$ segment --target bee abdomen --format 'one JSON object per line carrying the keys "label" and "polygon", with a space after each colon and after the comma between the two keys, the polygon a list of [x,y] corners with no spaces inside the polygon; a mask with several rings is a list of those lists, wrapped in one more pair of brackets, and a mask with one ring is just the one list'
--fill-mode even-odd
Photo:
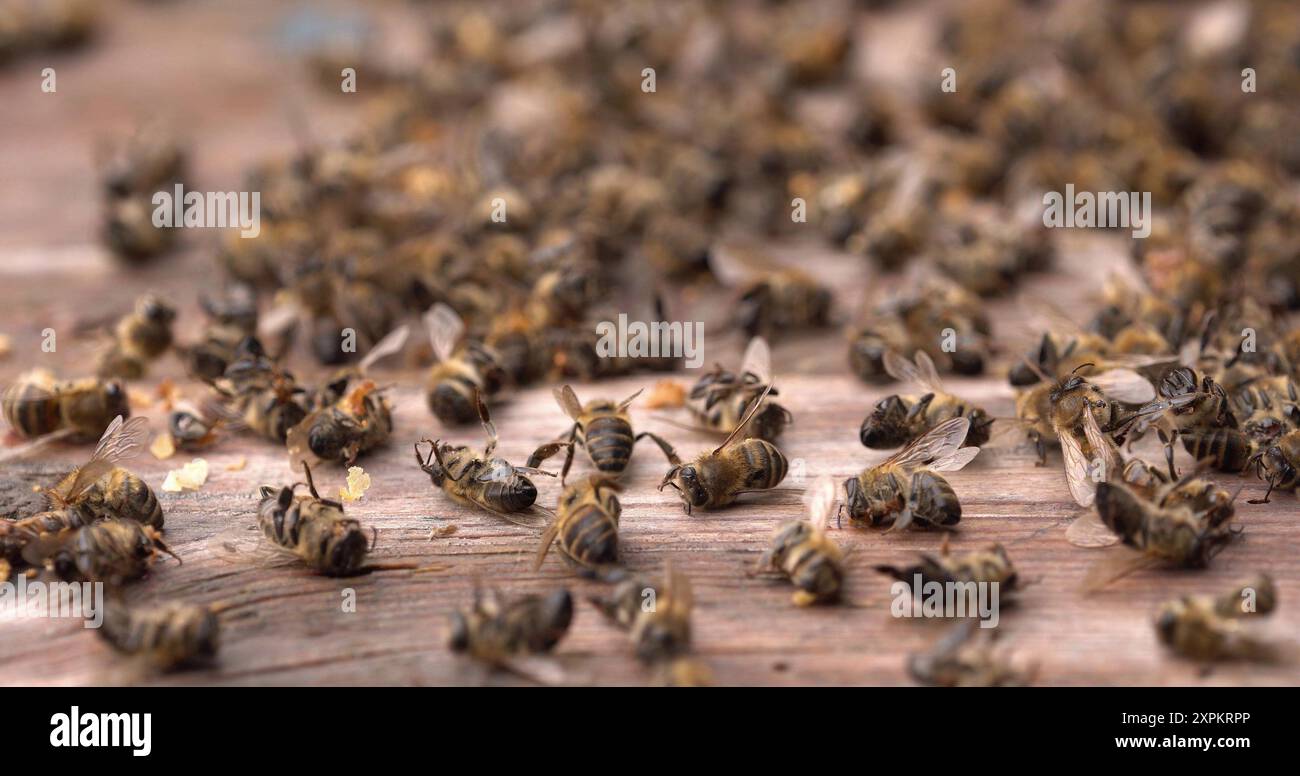
{"label": "bee abdomen", "polygon": [[611,516],[592,503],[579,508],[568,520],[563,533],[562,543],[564,548],[574,559],[586,564],[597,565],[611,563],[617,561],[618,543],[617,524]]}
{"label": "bee abdomen", "polygon": [[1210,458],[1218,471],[1233,473],[1242,471],[1246,466],[1252,454],[1252,445],[1249,437],[1237,429],[1229,428],[1216,428],[1211,430],[1186,432],[1181,435],[1186,451],[1198,460]]}
{"label": "bee abdomen", "polygon": [[820,598],[830,598],[837,595],[841,586],[843,573],[841,567],[829,556],[813,547],[806,545],[795,549],[786,556],[784,568],[792,583],[801,589],[813,594]]}
{"label": "bee abdomen", "polygon": [[6,421],[19,435],[26,437],[36,437],[58,430],[62,424],[59,400],[48,391],[33,384],[20,382],[8,387],[0,399]]}
{"label": "bee abdomen", "polygon": [[909,506],[913,515],[913,519],[921,523],[944,526],[954,525],[960,521],[961,513],[961,506],[956,494],[946,480],[933,472],[919,471],[913,475],[909,497]]}
{"label": "bee abdomen", "polygon": [[747,465],[748,473],[745,483],[747,489],[766,489],[774,487],[783,480],[788,470],[788,464],[785,457],[776,446],[764,440],[751,438],[741,443],[741,453]]}
{"label": "bee abdomen", "polygon": [[594,418],[587,426],[584,432],[584,444],[596,468],[602,472],[618,474],[625,470],[631,457],[634,437],[630,423],[619,417],[606,416]]}
{"label": "bee abdomen", "polygon": [[537,495],[536,487],[530,480],[521,476],[514,476],[505,480],[495,481],[487,483],[484,489],[484,496],[488,506],[508,512],[515,512],[527,509],[535,503]]}

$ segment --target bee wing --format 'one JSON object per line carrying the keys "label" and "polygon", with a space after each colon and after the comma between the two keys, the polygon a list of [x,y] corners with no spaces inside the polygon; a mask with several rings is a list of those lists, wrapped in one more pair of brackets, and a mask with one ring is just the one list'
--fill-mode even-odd
{"label": "bee wing", "polygon": [[828,474],[817,479],[809,488],[804,496],[808,510],[809,520],[817,530],[824,530],[834,509],[837,496],[837,487],[835,481]]}
{"label": "bee wing", "polygon": [[523,527],[534,529],[544,528],[551,519],[540,507],[534,506],[519,512],[505,512],[475,501],[476,505],[488,512],[494,513],[510,522]]}
{"label": "bee wing", "polygon": [[[889,464],[896,465],[909,469],[915,469],[927,465],[934,469],[934,464],[951,457],[958,452],[969,430],[969,420],[965,417],[956,417],[940,423],[928,432],[915,440],[885,461],[882,465]],[[962,467],[975,455],[972,453],[963,455],[968,457],[961,463]],[[980,448],[966,448],[973,450],[977,453]],[[941,471],[954,469],[936,469]]]}
{"label": "bee wing", "polygon": [[117,463],[133,456],[140,448],[147,434],[148,420],[138,416],[125,420],[119,414],[105,431],[89,461],[78,469],[77,473],[64,492],[57,493],[65,502],[73,500],[92,484],[115,467]]}
{"label": "bee wing", "polygon": [[770,348],[763,337],[754,337],[747,346],[739,375],[752,374],[757,378],[760,385],[766,385],[771,383],[771,363]]}
{"label": "bee wing", "polygon": [[930,470],[937,472],[946,472],[957,471],[963,468],[977,456],[981,448],[973,446],[961,447],[949,455],[934,461],[925,467]]}
{"label": "bee wing", "polygon": [[904,357],[891,349],[886,351],[883,357],[883,362],[886,372],[899,381],[916,385],[929,392],[943,392],[943,387],[936,368],[931,358],[924,351],[918,350],[915,355],[915,363],[909,361]]}
{"label": "bee wing", "polygon": [[302,562],[293,552],[270,541],[255,527],[233,526],[209,538],[205,544],[207,549],[213,556],[222,562],[260,568],[271,568],[291,566]]}
{"label": "bee wing", "polygon": [[366,372],[373,364],[386,357],[401,351],[409,335],[409,328],[408,324],[403,324],[392,331],[372,347],[370,351],[359,364],[360,371]]}
{"label": "bee wing", "polygon": [[1103,473],[1108,477],[1113,473],[1118,472],[1122,465],[1120,461],[1118,449],[1112,440],[1101,431],[1091,410],[1090,408],[1084,412],[1084,427],[1085,435],[1095,456],[1104,463]]}
{"label": "bee wing", "polygon": [[77,433],[76,428],[65,428],[39,437],[7,449],[0,452],[0,463],[3,463],[28,456],[40,451],[53,442],[69,438]]}
{"label": "bee wing", "polygon": [[558,533],[559,526],[558,521],[552,521],[546,528],[542,536],[540,546],[535,559],[534,571],[540,569]]}
{"label": "bee wing", "polygon": [[741,420],[737,425],[714,451],[715,455],[722,450],[733,441],[738,434],[744,429],[761,406],[766,397],[773,390],[770,382],[765,388],[762,393],[754,402]]}
{"label": "bee wing", "polygon": [[1090,593],[1096,591],[1131,573],[1160,564],[1158,559],[1135,551],[1128,547],[1120,546],[1109,549],[1107,556],[1096,561],[1087,571],[1081,585],[1084,591]]}
{"label": "bee wing", "polygon": [[688,619],[693,608],[693,589],[688,577],[669,562],[665,570],[669,615],[674,618]]}
{"label": "bee wing", "polygon": [[435,357],[442,363],[450,359],[465,330],[464,322],[456,312],[444,303],[437,303],[424,314],[423,319]]}
{"label": "bee wing", "polygon": [[567,384],[552,390],[553,394],[557,403],[567,416],[576,421],[578,420],[582,413],[582,406],[571,386]]}
{"label": "bee wing", "polygon": [[1095,484],[1090,475],[1089,463],[1078,441],[1069,429],[1058,429],[1058,434],[1064,459],[1066,479],[1071,493],[1077,504],[1084,507],[1091,507],[1095,499]]}
{"label": "bee wing", "polygon": [[539,655],[513,655],[497,659],[497,664],[500,668],[528,680],[544,686],[557,686],[582,683],[579,675],[570,673],[555,658]]}
{"label": "bee wing", "polygon": [[1150,382],[1132,369],[1124,368],[1117,368],[1088,376],[1087,380],[1101,390],[1108,398],[1125,403],[1136,404],[1144,404],[1155,399],[1155,391]]}
{"label": "bee wing", "polygon": [[1106,526],[1095,511],[1091,510],[1073,521],[1066,531],[1066,538],[1073,545],[1086,548],[1098,548],[1111,546],[1121,541],[1110,528]]}
{"label": "bee wing", "polygon": [[275,342],[286,336],[297,324],[301,315],[301,309],[297,304],[286,301],[276,305],[259,317],[257,330],[259,338],[267,342]]}
{"label": "bee wing", "polygon": [[624,410],[641,394],[646,390],[643,387],[619,403],[619,409]]}
{"label": "bee wing", "polygon": [[765,269],[769,271],[773,269],[768,258],[751,247],[739,245],[733,242],[717,242],[709,249],[708,260],[710,269],[722,284],[731,287],[742,286],[752,281]]}

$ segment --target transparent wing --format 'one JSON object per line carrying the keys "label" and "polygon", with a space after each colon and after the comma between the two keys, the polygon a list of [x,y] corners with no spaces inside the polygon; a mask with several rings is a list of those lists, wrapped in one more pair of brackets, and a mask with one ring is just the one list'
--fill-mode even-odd
{"label": "transparent wing", "polygon": [[379,341],[370,351],[360,363],[359,367],[362,372],[366,371],[374,364],[386,357],[400,352],[404,346],[409,335],[410,327],[404,323],[392,331]]}
{"label": "transparent wing", "polygon": [[918,468],[947,458],[958,451],[969,430],[969,420],[963,416],[944,421],[890,457],[885,463],[898,465],[908,469]]}
{"label": "transparent wing", "polygon": [[1094,592],[1134,572],[1158,565],[1159,559],[1135,551],[1125,546],[1109,548],[1107,556],[1096,561],[1087,571],[1081,586],[1085,592]]}
{"label": "transparent wing", "polygon": [[771,382],[771,363],[770,348],[763,337],[754,337],[749,343],[743,357],[740,375],[750,374],[756,377],[760,385],[765,385]]}
{"label": "transparent wing", "polygon": [[1072,522],[1066,531],[1066,540],[1075,546],[1087,548],[1098,548],[1111,546],[1121,541],[1104,523],[1096,512],[1091,510]]}
{"label": "transparent wing", "polygon": [[226,563],[264,569],[296,565],[301,562],[293,552],[274,543],[264,537],[260,530],[253,526],[233,526],[211,537],[204,545],[214,558]]}
{"label": "transparent wing", "polygon": [[1155,391],[1150,382],[1132,369],[1118,368],[1088,376],[1088,380],[1110,399],[1131,404],[1142,404],[1152,401],[1155,397]]}
{"label": "transparent wing", "polygon": [[951,472],[960,470],[972,461],[982,449],[974,446],[961,447],[949,455],[935,460],[926,467],[934,472]]}
{"label": "transparent wing", "polygon": [[89,461],[77,471],[76,475],[68,485],[66,491],[58,494],[65,502],[73,500],[101,477],[116,467],[119,462],[129,459],[140,449],[147,435],[148,419],[138,416],[125,420],[119,414],[105,431]]}
{"label": "transparent wing", "polygon": [[553,395],[557,403],[567,416],[576,421],[580,416],[582,412],[581,404],[576,394],[570,386],[566,385],[553,389]]}
{"label": "transparent wing", "polygon": [[837,495],[837,487],[833,479],[829,475],[820,477],[809,487],[804,496],[807,507],[810,522],[819,530],[825,530],[835,506]]}
{"label": "transparent wing", "polygon": [[1095,499],[1095,484],[1090,475],[1089,463],[1078,441],[1069,430],[1057,430],[1064,459],[1066,479],[1071,493],[1077,504],[1084,507],[1091,507]]}
{"label": "transparent wing", "polygon": [[884,353],[883,362],[886,372],[899,381],[919,386],[928,392],[939,392],[943,391],[942,384],[932,359],[923,351],[917,351],[915,364],[891,349]]}
{"label": "transparent wing", "polygon": [[1095,457],[1101,460],[1104,466],[1103,471],[1108,478],[1114,473],[1120,471],[1122,465],[1117,447],[1111,439],[1101,431],[1091,410],[1087,408],[1084,413],[1084,425],[1085,436],[1089,443]]}
{"label": "transparent wing", "polygon": [[742,246],[733,242],[717,242],[709,250],[709,266],[714,275],[726,286],[735,287],[742,286],[752,281],[764,271],[770,271],[774,268],[770,259],[756,249],[748,246]]}
{"label": "transparent wing", "polygon": [[461,338],[465,328],[462,319],[452,308],[442,303],[437,303],[424,314],[423,319],[435,357],[441,362],[449,360]]}

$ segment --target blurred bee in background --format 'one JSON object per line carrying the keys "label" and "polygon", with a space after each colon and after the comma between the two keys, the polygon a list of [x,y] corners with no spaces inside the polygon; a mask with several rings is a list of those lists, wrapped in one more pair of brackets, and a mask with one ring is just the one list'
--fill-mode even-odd
{"label": "blurred bee in background", "polygon": [[189,408],[179,408],[168,415],[168,431],[178,450],[195,451],[203,449],[214,443],[217,438],[217,430],[221,422],[219,419],[211,419],[202,413]]}
{"label": "blurred bee in background", "polygon": [[186,373],[195,379],[211,381],[223,376],[228,365],[236,359],[239,345],[247,338],[257,335],[258,323],[257,297],[251,286],[241,283],[231,283],[220,296],[200,295],[199,301],[208,321],[198,342],[179,349],[186,366]]}
{"label": "blurred bee in background", "polygon": [[505,374],[495,353],[480,343],[468,340],[463,341],[464,323],[452,309],[442,304],[437,304],[426,313],[424,321],[428,331],[436,361],[426,380],[426,399],[431,412],[446,425],[468,423],[476,417],[475,396],[492,397],[503,387]]}
{"label": "blurred bee in background", "polygon": [[[475,393],[473,399],[488,440],[482,454],[477,454],[468,447],[424,439],[414,445],[417,464],[430,477],[432,482],[456,502],[481,508],[521,525],[537,527],[536,520],[524,520],[521,514],[532,509],[537,497],[537,488],[527,475],[532,474],[555,475],[534,467],[518,467],[501,458],[493,457],[498,438],[496,430],[481,396]],[[428,456],[421,456],[420,444],[430,444]]]}
{"label": "blurred bee in background", "polygon": [[575,445],[584,449],[599,472],[613,478],[620,476],[629,464],[635,443],[644,438],[650,438],[666,452],[672,448],[667,442],[650,431],[634,434],[627,408],[642,393],[642,389],[618,403],[603,399],[594,400],[583,406],[569,384],[553,390],[554,396],[561,409],[574,421],[566,440],[549,443],[538,448],[529,459],[527,465],[534,468],[563,448],[568,449],[560,477],[563,484],[572,463]]}
{"label": "blurred bee in background", "polygon": [[920,527],[952,527],[961,520],[961,505],[951,486],[939,473],[960,470],[978,454],[980,447],[961,447],[971,426],[968,417],[956,417],[941,423],[884,461],[843,482],[847,508],[851,521],[866,521],[871,526],[892,525],[891,530],[899,530],[914,524]]}
{"label": "blurred bee in background", "polygon": [[363,565],[370,546],[358,520],[346,517],[341,503],[321,498],[315,487],[310,468],[304,461],[303,466],[309,496],[296,496],[295,489],[300,483],[278,489],[263,485],[257,514],[259,527],[264,535],[273,545],[294,555],[312,570],[327,576],[347,576],[365,573],[368,569]]}
{"label": "blurred bee in background", "polygon": [[865,447],[876,449],[887,449],[903,445],[921,436],[943,421],[955,417],[967,417],[971,424],[965,441],[968,445],[983,446],[989,439],[993,419],[986,411],[946,392],[932,360],[924,351],[917,351],[914,364],[893,351],[887,351],[883,359],[886,370],[895,379],[918,386],[927,393],[920,396],[894,394],[879,401],[860,427],[860,440]]}
{"label": "blurred bee in background", "polygon": [[[405,343],[409,329],[404,325],[394,330],[372,348],[356,370],[347,370],[331,379],[313,401],[318,407],[286,433],[286,444],[293,462],[309,459],[335,461],[351,466],[358,456],[386,442],[391,434],[393,425],[391,406],[372,380],[364,379],[369,368],[380,359],[399,351]],[[363,378],[360,383],[348,390],[354,376]]]}
{"label": "blurred bee in background", "polygon": [[769,548],[760,560],[759,569],[779,572],[787,577],[798,589],[791,600],[798,606],[837,601],[840,597],[845,573],[843,553],[837,544],[826,535],[826,529],[835,505],[835,482],[827,476],[813,484],[807,495],[808,520],[792,520],[780,526],[774,534]]}
{"label": "blurred bee in background", "polygon": [[66,581],[101,582],[114,586],[141,578],[147,574],[160,551],[178,558],[163,542],[157,529],[132,520],[110,518],[97,521],[61,535],[47,538],[47,542],[55,544],[58,549],[52,549],[49,558],[60,577]]}
{"label": "blurred bee in background", "polygon": [[0,396],[0,405],[7,423],[18,436],[31,439],[59,432],[80,439],[95,439],[100,437],[117,416],[130,417],[130,407],[125,389],[119,381],[89,378],[61,381],[48,371],[38,370],[20,375]]}
{"label": "blurred bee in background", "polygon": [[1018,667],[1010,656],[996,648],[996,633],[984,635],[978,620],[971,618],[957,623],[928,651],[909,656],[907,663],[908,673],[922,685],[947,687],[968,686],[982,687],[1001,686],[1024,686],[1033,682],[1037,666]]}
{"label": "blurred bee in background", "polygon": [[105,241],[115,256],[132,263],[142,263],[171,249],[178,234],[177,230],[153,225],[154,194],[161,190],[170,191],[185,175],[186,154],[160,126],[154,125],[143,128],[127,141],[111,149],[102,148],[101,175],[105,214],[103,230]]}
{"label": "blurred bee in background", "polygon": [[923,350],[943,369],[962,375],[981,375],[990,356],[988,339],[991,329],[980,299],[952,283],[932,278],[917,282],[916,292],[897,297],[877,309],[866,324],[858,329],[851,342],[849,355],[850,365],[859,378],[868,382],[883,381],[887,376],[883,361],[885,352],[891,350],[902,353]]}
{"label": "blurred bee in background", "polygon": [[158,358],[171,347],[173,340],[172,326],[176,313],[174,308],[154,294],[147,294],[136,302],[134,311],[117,322],[113,332],[113,341],[97,358],[96,375],[102,378],[118,377],[125,379],[138,379],[144,376],[148,364]]}
{"label": "blurred bee in background", "polygon": [[492,667],[502,668],[546,682],[560,677],[546,664],[530,660],[526,658],[551,652],[567,633],[573,617],[572,597],[567,589],[559,589],[545,596],[528,595],[507,599],[494,589],[476,588],[472,605],[468,610],[453,612],[448,645],[453,652],[466,654]]}
{"label": "blurred bee in background", "polygon": [[641,578],[627,578],[616,584],[608,597],[592,598],[592,602],[611,622],[628,631],[635,647],[638,659],[647,664],[661,664],[680,657],[689,651],[691,639],[691,613],[693,609],[693,595],[690,579],[667,563],[662,584],[656,584]]}
{"label": "blurred bee in background", "polygon": [[304,389],[296,383],[292,374],[280,368],[268,358],[259,341],[251,337],[245,339],[238,348],[236,360],[228,365],[222,378],[210,383],[216,395],[203,406],[205,415],[221,420],[227,427],[236,430],[247,429],[269,440],[283,444],[290,429],[299,424],[308,414]]}
{"label": "blurred bee in background", "polygon": [[913,587],[919,577],[922,585],[934,582],[941,584],[956,582],[973,582],[979,584],[996,584],[1000,595],[1018,589],[1019,576],[1004,547],[999,543],[958,556],[951,555],[947,535],[945,535],[939,556],[921,553],[918,562],[910,566],[876,565],[875,570]]}
{"label": "blurred bee in background", "polygon": [[1270,577],[1262,574],[1219,596],[1185,596],[1162,605],[1155,621],[1156,636],[1167,648],[1184,657],[1205,662],[1228,660],[1267,662],[1292,662],[1297,654],[1296,645],[1268,639],[1254,628],[1252,621],[1272,613],[1276,605],[1276,590]]}
{"label": "blurred bee in background", "polygon": [[763,337],[754,337],[748,344],[738,373],[731,372],[718,365],[710,372],[702,376],[692,387],[688,396],[687,409],[706,430],[729,434],[741,428],[742,438],[755,438],[773,442],[794,418],[784,406],[769,402],[745,424],[741,422],[760,401],[763,395],[776,396],[778,392],[772,381],[770,349]]}
{"label": "blurred bee in background", "polygon": [[97,630],[99,635],[119,652],[143,659],[158,670],[167,671],[207,661],[215,657],[218,649],[220,628],[216,614],[207,606],[168,602],[152,607],[128,606],[120,602],[113,602],[105,607],[103,626]]}
{"label": "blurred bee in background", "polygon": [[828,289],[799,269],[776,267],[768,257],[757,252],[755,248],[731,244],[717,244],[710,250],[710,266],[714,273],[724,284],[738,289],[739,294],[732,322],[750,337],[761,336],[770,338],[789,331],[824,328],[829,325],[832,297]]}
{"label": "blurred bee in background", "polygon": [[778,448],[766,440],[751,438],[737,440],[741,431],[762,407],[764,400],[771,389],[768,385],[734,431],[715,450],[702,452],[691,462],[684,464],[671,448],[664,449],[672,465],[658,488],[672,486],[682,499],[686,513],[690,515],[693,508],[712,509],[732,504],[738,496],[748,492],[773,488],[783,480],[788,470],[788,462]]}
{"label": "blurred bee in background", "polygon": [[539,569],[554,542],[558,541],[562,555],[574,564],[585,569],[598,570],[618,562],[618,528],[622,509],[617,496],[618,484],[600,475],[593,475],[583,482],[569,486],[561,494],[554,519],[543,534],[535,565]]}

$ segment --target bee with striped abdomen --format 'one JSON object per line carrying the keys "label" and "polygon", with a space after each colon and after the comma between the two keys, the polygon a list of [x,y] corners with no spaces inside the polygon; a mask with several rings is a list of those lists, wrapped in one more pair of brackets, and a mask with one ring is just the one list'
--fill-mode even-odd
{"label": "bee with striped abdomen", "polygon": [[540,568],[552,544],[558,541],[561,553],[572,562],[588,569],[598,569],[616,563],[618,559],[618,530],[621,508],[616,492],[618,488],[617,484],[599,475],[593,475],[584,482],[569,486],[561,494],[554,519],[543,534],[536,561],[536,568]]}
{"label": "bee with striped abdomen", "polygon": [[763,338],[755,337],[748,344],[739,373],[732,373],[719,366],[699,379],[688,394],[687,409],[706,430],[728,434],[743,426],[743,437],[762,439],[773,443],[792,420],[792,415],[786,408],[771,402],[766,403],[761,411],[742,424],[749,410],[760,402],[760,394],[774,396],[779,393],[772,384],[769,347]]}
{"label": "bee with striped abdomen", "polygon": [[1267,503],[1273,490],[1295,490],[1300,484],[1300,430],[1294,430],[1286,433],[1274,443],[1261,449],[1252,456],[1251,462],[1256,468],[1258,476],[1267,482],[1269,486],[1264,498],[1250,503]]}
{"label": "bee with striped abdomen", "polygon": [[99,354],[96,374],[102,378],[117,377],[125,379],[138,379],[144,376],[148,365],[167,351],[173,343],[172,325],[176,315],[175,309],[155,294],[147,294],[136,302],[133,312],[120,319],[114,329],[112,342]]}
{"label": "bee with striped abdomen", "polygon": [[129,607],[121,603],[110,604],[105,609],[103,625],[98,631],[101,637],[121,653],[142,658],[158,669],[165,671],[208,660],[214,657],[218,649],[219,623],[211,607],[173,602],[168,602],[154,607]]}
{"label": "bee with striped abdomen", "polygon": [[1262,634],[1255,632],[1250,621],[1272,613],[1276,605],[1276,590],[1271,578],[1262,574],[1218,596],[1184,596],[1161,606],[1155,622],[1157,636],[1161,643],[1179,655],[1201,661],[1237,660],[1267,662],[1294,660],[1298,652],[1294,644],[1266,639]]}
{"label": "bee with striped abdomen", "polygon": [[792,597],[795,604],[801,606],[839,600],[845,574],[843,553],[835,542],[826,536],[826,529],[835,504],[835,483],[828,477],[823,477],[813,484],[808,495],[808,520],[792,520],[780,526],[773,536],[769,550],[764,553],[759,565],[760,569],[776,571],[786,576],[799,590]]}
{"label": "bee with striped abdomen", "polygon": [[691,639],[691,615],[693,608],[693,595],[690,579],[667,563],[662,585],[637,577],[627,578],[616,584],[609,597],[591,598],[592,603],[611,621],[628,632],[635,646],[637,656],[643,663],[660,665],[677,658],[689,651]]}
{"label": "bee with striped abdomen", "polygon": [[574,421],[566,440],[545,444],[532,454],[526,465],[534,468],[563,448],[568,448],[560,476],[563,483],[572,463],[575,445],[584,449],[599,472],[610,477],[619,477],[628,466],[636,442],[643,438],[650,438],[664,450],[671,449],[667,442],[651,432],[634,434],[627,408],[641,394],[640,390],[618,403],[603,399],[592,400],[583,406],[569,384],[554,390],[554,396],[561,409]]}
{"label": "bee with striped abdomen", "polygon": [[1000,593],[1016,590],[1019,577],[1004,547],[1000,544],[992,544],[985,548],[957,556],[951,555],[946,534],[939,556],[921,553],[918,562],[910,566],[876,565],[875,570],[913,587],[919,577],[922,586],[934,581],[940,584],[963,582],[973,582],[979,584],[996,584]]}
{"label": "bee with striped abdomen", "polygon": [[443,424],[461,424],[469,422],[476,417],[475,394],[489,397],[496,394],[504,384],[505,374],[497,356],[491,349],[479,342],[464,339],[464,323],[450,307],[439,303],[427,312],[424,319],[436,361],[426,380],[426,400],[431,411]]}
{"label": "bee with striped abdomen", "polygon": [[865,447],[876,449],[888,449],[903,445],[924,434],[942,421],[955,417],[967,417],[970,421],[970,428],[966,440],[967,445],[980,446],[988,441],[993,420],[984,410],[946,392],[932,360],[924,351],[917,351],[914,364],[893,351],[887,351],[883,358],[886,370],[896,379],[916,385],[927,392],[920,396],[893,395],[880,400],[860,428],[860,440]]}
{"label": "bee with striped abdomen", "polygon": [[39,370],[23,374],[0,395],[0,406],[7,422],[19,437],[34,438],[61,431],[81,439],[99,438],[116,416],[130,417],[130,409],[126,391],[119,381],[93,378],[59,381],[48,371]]}
{"label": "bee with striped abdomen", "polygon": [[159,552],[175,555],[162,541],[158,529],[130,520],[111,518],[91,523],[52,540],[59,546],[49,554],[55,570],[63,580],[83,582],[103,582],[114,586],[141,578],[147,574]]}
{"label": "bee with striped abdomen", "polygon": [[560,679],[550,665],[530,659],[551,652],[568,631],[573,615],[572,597],[567,589],[561,589],[545,596],[528,595],[507,599],[494,589],[476,588],[472,605],[467,611],[456,611],[452,616],[448,645],[453,652],[467,654],[491,667],[507,669],[528,677],[544,681]]}
{"label": "bee with striped abdomen", "polygon": [[308,413],[303,388],[297,384],[292,374],[280,368],[267,356],[258,339],[248,337],[238,346],[236,359],[228,365],[222,379],[210,383],[217,395],[204,405],[205,414],[220,420],[232,429],[246,429],[270,441],[284,443],[289,430],[301,422]]}
{"label": "bee with striped abdomen", "polygon": [[961,520],[961,505],[953,489],[939,473],[960,470],[978,454],[979,447],[961,447],[971,423],[967,417],[956,417],[941,423],[883,462],[845,480],[846,507],[852,521],[864,521],[872,526],[891,525],[891,530],[902,529],[914,524],[920,527],[951,527]]}
{"label": "bee with striped abdomen", "polygon": [[[522,520],[519,514],[532,509],[537,497],[537,489],[527,474],[554,474],[531,467],[518,467],[501,458],[493,457],[497,442],[497,433],[481,396],[475,392],[473,398],[489,441],[480,455],[467,446],[423,439],[414,446],[417,465],[430,476],[432,483],[458,503],[476,506],[520,524],[536,528],[536,523]],[[430,444],[428,456],[421,456],[420,444]]]}
{"label": "bee with striped abdomen", "polygon": [[683,463],[672,448],[664,449],[672,465],[658,488],[672,486],[682,499],[686,513],[690,515],[693,508],[713,509],[731,504],[743,493],[774,488],[783,480],[788,470],[788,462],[779,449],[770,442],[755,438],[737,439],[741,431],[763,406],[763,401],[771,389],[770,385],[750,407],[747,414],[721,445],[711,451],[702,452],[691,462]]}
{"label": "bee with striped abdomen", "polygon": [[276,546],[295,555],[310,568],[327,576],[347,576],[366,572],[364,561],[371,545],[356,518],[345,517],[342,503],[321,498],[315,487],[308,463],[302,462],[309,496],[297,496],[294,491],[299,483],[277,489],[263,485],[257,514],[259,527],[266,538]]}

